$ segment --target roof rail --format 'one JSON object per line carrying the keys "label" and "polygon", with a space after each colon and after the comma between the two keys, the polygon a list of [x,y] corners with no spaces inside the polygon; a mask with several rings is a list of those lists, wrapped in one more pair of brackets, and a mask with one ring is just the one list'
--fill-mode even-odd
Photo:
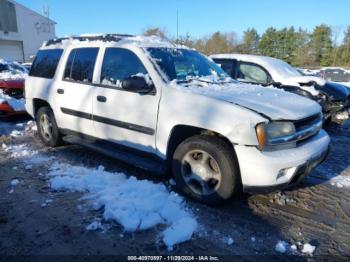
{"label": "roof rail", "polygon": [[45,46],[48,46],[57,44],[62,43],[62,41],[70,39],[81,41],[96,41],[113,42],[117,42],[123,39],[124,38],[130,37],[134,37],[134,35],[124,34],[102,34],[100,35],[94,35],[88,36],[90,35],[82,36],[74,36],[58,38],[51,39],[46,42]]}

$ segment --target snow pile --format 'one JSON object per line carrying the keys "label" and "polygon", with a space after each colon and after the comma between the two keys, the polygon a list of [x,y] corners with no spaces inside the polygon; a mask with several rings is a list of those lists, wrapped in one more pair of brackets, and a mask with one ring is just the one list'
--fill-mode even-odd
{"label": "snow pile", "polygon": [[98,209],[104,207],[103,219],[108,220],[112,220],[116,221],[122,225],[126,231],[134,231],[150,229],[160,224],[168,225],[167,229],[162,232],[163,241],[170,251],[175,244],[190,240],[197,227],[196,219],[187,211],[183,199],[174,192],[169,192],[163,184],[156,184],[150,181],[144,180],[138,180],[134,177],[128,177],[121,173],[112,173],[105,171],[103,167],[95,169],[89,169],[85,167],[56,163],[51,167],[48,175],[50,177],[51,188],[58,190],[68,190],[74,192],[85,192],[84,199],[91,201],[93,209]]}
{"label": "snow pile", "polygon": [[304,244],[302,249],[302,253],[306,254],[311,255],[313,254],[316,248],[316,247],[308,243]]}
{"label": "snow pile", "polygon": [[289,244],[287,242],[283,241],[279,240],[281,241],[278,241],[275,247],[275,251],[281,253],[286,253],[284,252],[288,251],[289,247]]}
{"label": "snow pile", "polygon": [[10,183],[11,186],[14,187],[18,185],[19,184],[19,180],[17,179],[13,179]]}
{"label": "snow pile", "polygon": [[37,127],[34,121],[31,120],[26,123],[18,123],[14,125],[13,123],[1,123],[0,126],[0,136],[3,135],[9,135],[12,137],[17,138],[23,136],[27,134],[31,134],[37,131]]}
{"label": "snow pile", "polygon": [[17,99],[3,93],[3,90],[0,89],[0,104],[8,102],[7,103],[16,111],[24,111],[25,109],[25,101],[22,97],[22,99]]}
{"label": "snow pile", "polygon": [[349,188],[350,186],[350,176],[339,175],[335,177],[330,180],[331,185],[335,186],[339,188]]}
{"label": "snow pile", "polygon": [[32,150],[25,144],[13,145],[9,145],[3,144],[2,147],[5,151],[5,152],[10,153],[10,157],[15,158],[26,158],[34,156],[37,152]]}
{"label": "snow pile", "polygon": [[291,245],[287,242],[285,241],[279,240],[276,245],[275,247],[275,251],[279,253],[285,253],[294,255],[298,255],[302,254],[307,255],[311,255],[315,252],[316,248],[317,247],[309,243],[296,242],[298,243]]}
{"label": "snow pile", "polygon": [[227,240],[227,245],[231,245],[234,244],[234,240],[230,237],[228,237]]}
{"label": "snow pile", "polygon": [[103,227],[100,221],[95,221],[86,226],[86,230],[90,231],[94,231],[98,229],[103,229]]}
{"label": "snow pile", "polygon": [[26,165],[26,169],[30,169],[32,168],[31,164],[32,165],[42,164],[55,159],[55,157],[51,156],[51,157],[41,154],[38,153],[38,151],[34,150],[27,145],[25,144],[14,145],[10,145],[2,144],[2,148],[3,148],[5,152],[9,153],[11,158],[18,159],[22,159],[24,164]]}

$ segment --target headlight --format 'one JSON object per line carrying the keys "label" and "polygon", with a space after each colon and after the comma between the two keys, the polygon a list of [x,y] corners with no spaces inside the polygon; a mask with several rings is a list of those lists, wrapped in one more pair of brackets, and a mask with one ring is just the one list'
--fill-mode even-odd
{"label": "headlight", "polygon": [[259,144],[259,149],[269,151],[278,150],[292,148],[296,147],[296,143],[294,137],[296,132],[294,124],[291,122],[275,121],[277,122],[264,123],[257,125],[256,130],[258,140]]}

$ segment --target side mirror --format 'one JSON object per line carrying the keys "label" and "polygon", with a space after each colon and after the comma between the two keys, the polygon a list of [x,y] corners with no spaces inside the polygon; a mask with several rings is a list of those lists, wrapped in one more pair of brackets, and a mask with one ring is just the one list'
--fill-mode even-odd
{"label": "side mirror", "polygon": [[154,89],[153,85],[149,85],[146,81],[144,77],[137,76],[133,76],[128,78],[127,78],[122,81],[122,88],[126,90],[136,92],[142,94],[146,94],[152,92]]}

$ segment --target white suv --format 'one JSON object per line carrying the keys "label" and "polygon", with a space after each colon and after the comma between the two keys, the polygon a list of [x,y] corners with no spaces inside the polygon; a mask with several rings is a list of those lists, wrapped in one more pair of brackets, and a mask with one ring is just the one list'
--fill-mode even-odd
{"label": "white suv", "polygon": [[63,140],[69,143],[80,144],[151,171],[161,173],[171,172],[175,178],[177,189],[199,201],[210,204],[216,204],[230,198],[240,187],[249,192],[263,192],[286,187],[297,183],[325,158],[328,151],[329,137],[322,128],[322,115],[320,106],[311,100],[273,88],[241,84],[230,78],[220,67],[203,55],[194,50],[176,46],[160,38],[122,35],[85,36],[57,39],[45,43],[38,53],[26,82],[26,109],[36,120],[40,137],[46,145],[55,146]]}

